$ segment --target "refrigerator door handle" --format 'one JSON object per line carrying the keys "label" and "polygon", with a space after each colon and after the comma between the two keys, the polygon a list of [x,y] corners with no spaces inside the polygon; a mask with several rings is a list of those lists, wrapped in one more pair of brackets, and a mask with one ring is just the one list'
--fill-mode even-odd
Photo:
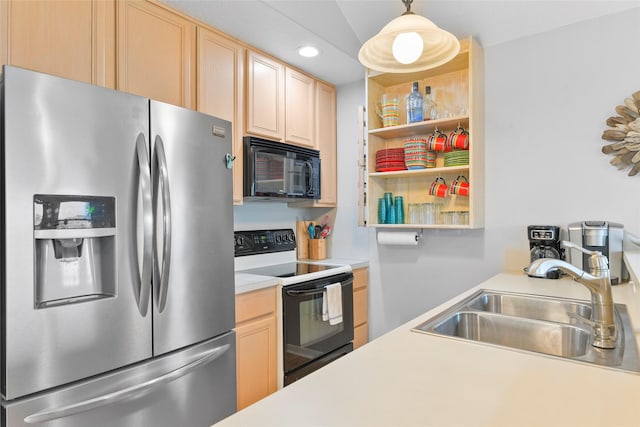
{"label": "refrigerator door handle", "polygon": [[[155,140],[155,153],[158,169],[158,178],[162,187],[162,193],[161,193],[163,209],[162,217],[163,225],[162,266],[158,273],[156,266],[156,275],[159,280],[155,280],[154,286],[156,286],[156,302],[159,313],[165,309],[168,290],[168,284],[170,269],[172,225],[171,220],[171,209],[169,185],[168,171],[166,157],[162,138],[158,135]],[[157,257],[157,250],[154,252]]]}
{"label": "refrigerator door handle", "polygon": [[180,378],[190,373],[196,369],[213,361],[229,350],[231,344],[226,344],[204,352],[201,357],[196,360],[174,370],[160,376],[136,385],[121,390],[78,402],[58,408],[48,409],[28,416],[24,418],[24,422],[28,424],[36,424],[45,422],[74,415],[94,409],[115,404],[124,400],[132,400],[143,396],[163,385]]}
{"label": "refrigerator door handle", "polygon": [[146,138],[141,132],[136,139],[136,150],[139,168],[139,183],[141,188],[142,206],[143,237],[142,268],[138,292],[138,307],[142,316],[145,316],[148,308],[151,290],[151,282],[153,270],[152,258],[153,232],[153,213],[150,166]]}

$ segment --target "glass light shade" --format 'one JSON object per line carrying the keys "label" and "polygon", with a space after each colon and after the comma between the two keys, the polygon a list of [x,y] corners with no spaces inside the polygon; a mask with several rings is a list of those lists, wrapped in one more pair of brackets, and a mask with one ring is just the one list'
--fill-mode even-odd
{"label": "glass light shade", "polygon": [[420,56],[422,54],[424,45],[421,37],[415,32],[410,32],[406,33],[401,33],[396,36],[392,45],[392,52],[395,59],[402,64],[410,64],[416,61]]}
{"label": "glass light shade", "polygon": [[[391,73],[406,73],[427,70],[441,65],[450,61],[459,53],[460,45],[456,37],[452,34],[438,27],[431,21],[424,17],[414,14],[406,14],[394,19],[382,28],[380,32],[367,41],[360,49],[358,59],[364,66],[372,70]],[[423,51],[413,63],[402,63],[393,56],[393,44],[399,34],[412,32],[418,34],[423,43]]]}

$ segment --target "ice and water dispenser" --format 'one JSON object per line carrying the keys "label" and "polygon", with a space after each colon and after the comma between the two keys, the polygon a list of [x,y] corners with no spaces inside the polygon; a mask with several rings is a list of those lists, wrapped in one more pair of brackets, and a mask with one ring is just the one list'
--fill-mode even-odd
{"label": "ice and water dispenser", "polygon": [[116,296],[116,242],[115,197],[56,195],[34,195],[35,290],[35,308],[43,308],[87,301]]}

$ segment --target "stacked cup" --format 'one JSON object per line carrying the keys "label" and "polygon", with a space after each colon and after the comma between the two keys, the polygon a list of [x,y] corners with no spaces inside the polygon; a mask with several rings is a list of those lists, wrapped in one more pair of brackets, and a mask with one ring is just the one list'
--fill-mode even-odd
{"label": "stacked cup", "polygon": [[423,169],[427,167],[427,158],[426,139],[414,137],[412,138],[405,139],[404,144],[404,156],[406,168],[410,170],[417,169]]}
{"label": "stacked cup", "polygon": [[404,144],[405,165],[408,170],[430,168],[435,167],[436,160],[436,156],[435,152],[429,151],[427,149],[427,142],[426,138],[413,137],[411,138],[405,139]]}

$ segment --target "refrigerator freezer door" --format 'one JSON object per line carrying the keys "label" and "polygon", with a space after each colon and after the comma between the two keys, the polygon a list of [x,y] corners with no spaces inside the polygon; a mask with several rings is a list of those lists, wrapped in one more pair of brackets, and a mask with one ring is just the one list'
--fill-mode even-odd
{"label": "refrigerator freezer door", "polygon": [[119,426],[136,427],[173,427],[177,426],[208,427],[236,411],[235,360],[235,332],[230,332],[223,336],[169,355],[125,369],[32,398],[20,399],[10,403],[3,402],[2,426],[18,427],[22,426],[109,427]]}
{"label": "refrigerator freezer door", "polygon": [[[4,166],[1,179],[4,187],[2,234],[3,279],[0,299],[3,303],[2,340],[2,393],[5,399],[12,399],[115,369],[151,357],[151,314],[140,300],[142,263],[138,261],[137,214],[140,174],[136,145],[138,136],[148,140],[148,99],[5,65],[3,79],[3,142]],[[115,228],[87,228],[101,213],[99,203],[115,210]],[[94,204],[85,200],[108,201]],[[37,201],[35,195],[47,195]]]}
{"label": "refrigerator freezer door", "polygon": [[156,262],[154,278],[154,356],[211,338],[234,328],[234,277],[232,205],[232,171],[226,167],[226,155],[231,152],[231,123],[204,114],[151,100],[150,104],[151,120],[152,168],[156,214]]}

